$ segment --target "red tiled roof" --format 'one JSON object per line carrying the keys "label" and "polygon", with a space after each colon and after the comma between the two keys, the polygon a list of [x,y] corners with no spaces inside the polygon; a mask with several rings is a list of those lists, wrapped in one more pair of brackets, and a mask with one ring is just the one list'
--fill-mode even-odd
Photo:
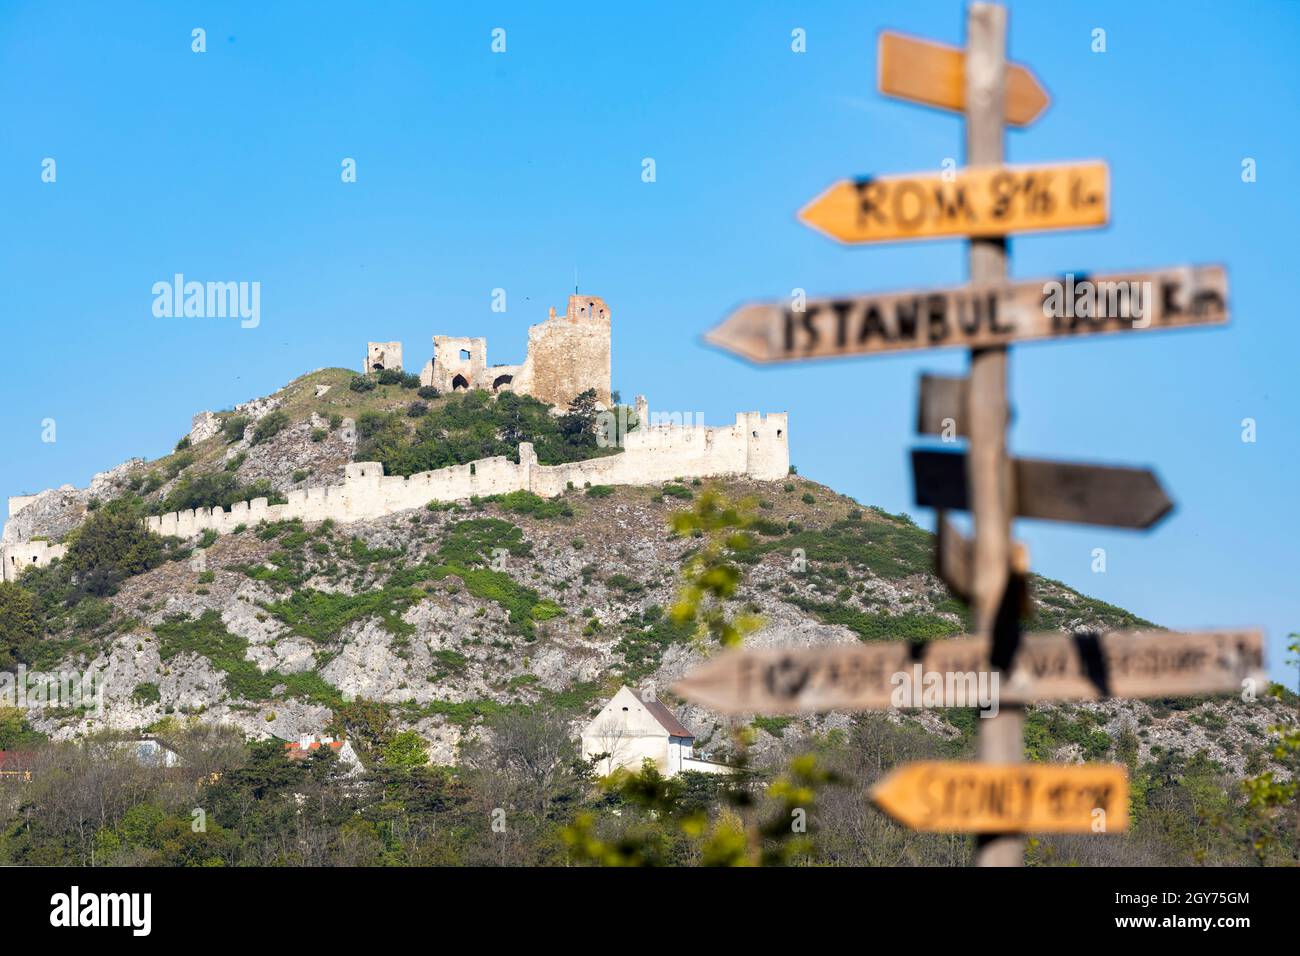
{"label": "red tiled roof", "polygon": [[34,761],[36,751],[6,751],[0,750],[0,770],[28,769]]}
{"label": "red tiled roof", "polygon": [[647,696],[634,692],[650,714],[671,736],[688,738],[693,740],[695,735],[683,726],[670,709],[652,696]]}

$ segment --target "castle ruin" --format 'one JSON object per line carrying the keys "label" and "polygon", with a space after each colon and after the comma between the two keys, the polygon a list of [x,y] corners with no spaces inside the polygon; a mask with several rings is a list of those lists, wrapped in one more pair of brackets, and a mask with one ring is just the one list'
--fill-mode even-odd
{"label": "castle ruin", "polygon": [[[347,463],[343,484],[288,490],[286,505],[270,505],[267,497],[236,503],[230,508],[201,508],[147,518],[148,528],[161,534],[188,537],[210,529],[224,535],[245,524],[294,518],[343,522],[371,519],[438,501],[449,502],[522,490],[550,498],[587,485],[648,485],[682,478],[743,477],[772,481],[783,480],[789,471],[788,421],[785,413],[738,412],[733,425],[717,427],[672,420],[656,423],[643,396],[636,397],[637,428],[621,436],[622,453],[557,465],[540,465],[530,442],[518,445],[518,462],[499,456],[403,477],[386,475],[380,462]],[[585,391],[594,390],[598,404],[611,406],[610,309],[600,297],[572,295],[564,316],[551,309],[548,319],[529,328],[527,357],[518,365],[487,365],[486,339],[434,336],[434,355],[420,374],[421,383],[451,392],[469,388],[523,393],[562,408]],[[0,580],[14,580],[25,567],[44,565],[66,553],[66,546],[37,536],[50,533],[47,522],[13,518],[53,493],[54,489],[9,498],[9,519],[0,538]],[[367,348],[365,372],[402,369],[401,342],[369,342]],[[209,414],[212,435],[221,423]]]}
{"label": "castle ruin", "polygon": [[[432,336],[434,354],[420,372],[420,385],[435,387],[445,393],[476,389],[497,393],[507,391],[529,395],[553,406],[565,407],[580,393],[594,389],[599,405],[611,405],[611,318],[609,306],[598,296],[570,295],[566,312],[559,316],[552,307],[546,320],[529,328],[526,359],[519,365],[488,365],[486,337]],[[398,342],[369,342],[364,372],[402,368],[402,344]]]}

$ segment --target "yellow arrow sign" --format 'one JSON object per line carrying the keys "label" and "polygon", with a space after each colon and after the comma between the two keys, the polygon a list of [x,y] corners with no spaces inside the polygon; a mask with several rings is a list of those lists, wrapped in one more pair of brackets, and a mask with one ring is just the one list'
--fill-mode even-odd
{"label": "yellow arrow sign", "polygon": [[918,831],[992,833],[1033,832],[1117,833],[1127,831],[1129,800],[1127,772],[1123,765],[1088,764],[1078,765],[1027,764],[1007,765],[934,761],[908,764],[890,773],[871,790],[871,800],[901,823]]}
{"label": "yellow arrow sign", "polygon": [[1020,232],[1104,226],[1108,221],[1108,168],[1102,160],[1072,163],[1025,166],[976,166],[950,172],[921,173],[838,181],[800,210],[799,218],[807,225],[845,243],[858,243],[950,237],[988,237]]}
{"label": "yellow arrow sign", "polygon": [[[960,48],[886,31],[880,34],[878,47],[879,89],[883,94],[939,108],[961,112],[965,112],[965,52]],[[1010,63],[1006,67],[1005,86],[1005,123],[1016,126],[1025,126],[1036,120],[1048,107],[1051,99],[1034,74],[1026,66]]]}

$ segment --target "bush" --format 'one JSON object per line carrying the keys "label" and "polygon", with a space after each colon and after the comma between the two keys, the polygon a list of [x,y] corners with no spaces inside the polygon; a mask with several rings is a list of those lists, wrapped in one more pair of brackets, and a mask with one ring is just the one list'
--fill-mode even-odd
{"label": "bush", "polygon": [[240,485],[233,471],[188,474],[180,479],[169,494],[153,506],[154,512],[160,514],[194,508],[219,506],[228,509],[233,503],[266,496],[271,504],[284,503],[286,499],[276,493],[267,479],[260,479],[248,485]]}
{"label": "bush", "polygon": [[291,423],[288,416],[284,411],[275,411],[261,418],[254,429],[251,444],[256,445],[266,442],[283,430]]}
{"label": "bush", "polygon": [[42,630],[41,618],[35,598],[29,591],[13,582],[0,582],[0,671],[10,672],[16,669],[17,664],[29,662],[37,640]]}
{"label": "bush", "polygon": [[436,387],[430,386],[421,386],[417,392],[418,398],[426,400],[432,400],[440,397],[440,391]]}
{"label": "bush", "polygon": [[801,498],[803,503],[811,505],[815,503],[815,497],[810,493],[804,493]]}
{"label": "bush", "polygon": [[586,489],[585,494],[587,497],[600,498],[608,497],[614,493],[614,488],[607,485],[595,485]]}
{"label": "bush", "polygon": [[175,445],[174,451],[179,452],[191,448],[191,440],[189,434],[181,438]]}
{"label": "bush", "polygon": [[186,451],[173,456],[171,460],[164,466],[165,480],[169,481],[174,479],[182,471],[190,466],[194,461],[194,456],[192,452]]}
{"label": "bush", "polygon": [[317,443],[323,442],[329,433],[323,428],[316,428],[311,431],[310,438],[312,442]]}
{"label": "bush", "polygon": [[349,389],[355,392],[361,393],[371,391],[375,389],[377,385],[374,379],[367,375],[355,375],[349,383]]}
{"label": "bush", "polygon": [[232,444],[241,440],[250,421],[247,415],[233,415],[222,421],[221,432],[227,442]]}
{"label": "bush", "polygon": [[70,536],[67,560],[68,567],[77,577],[82,591],[99,596],[112,593],[121,580],[160,565],[164,561],[162,539],[146,529],[138,513],[132,508],[123,506],[115,507],[109,506],[96,512]]}
{"label": "bush", "polygon": [[504,510],[516,513],[529,515],[541,519],[572,516],[573,512],[569,504],[560,499],[546,499],[530,491],[520,490],[499,496],[496,500]]}
{"label": "bush", "polygon": [[584,404],[577,399],[567,415],[552,416],[550,406],[530,396],[507,392],[495,397],[482,389],[457,395],[419,419],[412,437],[403,415],[372,412],[359,418],[356,459],[383,462],[386,474],[402,476],[501,455],[517,461],[519,443],[532,442],[541,464],[555,464],[582,460],[618,451],[597,447],[594,433],[581,424],[588,419]]}
{"label": "bush", "polygon": [[429,407],[424,401],[414,401],[408,405],[406,412],[407,416],[413,418],[417,418],[422,417],[428,413]]}
{"label": "bush", "polygon": [[296,469],[291,476],[292,482],[296,484],[305,481],[309,476],[309,472],[302,469]]}

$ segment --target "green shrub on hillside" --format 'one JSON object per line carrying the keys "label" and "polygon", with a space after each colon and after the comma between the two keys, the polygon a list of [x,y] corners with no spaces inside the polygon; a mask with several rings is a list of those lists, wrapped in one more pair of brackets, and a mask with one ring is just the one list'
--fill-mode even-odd
{"label": "green shrub on hillside", "polygon": [[231,415],[223,420],[221,427],[221,433],[227,442],[232,444],[241,440],[250,421],[249,416],[239,415]]}
{"label": "green shrub on hillside", "polygon": [[123,579],[158,566],[164,562],[164,546],[161,537],[147,530],[135,505],[118,500],[93,513],[85,522],[70,534],[66,565],[75,577],[81,590],[93,595],[111,594]]}
{"label": "green shrub on hillside", "polygon": [[270,413],[260,419],[254,429],[251,441],[252,446],[264,443],[286,428],[290,423],[290,419],[285,412],[277,410]]}
{"label": "green shrub on hillside", "polygon": [[518,460],[518,444],[531,441],[541,464],[556,464],[616,453],[619,449],[598,447],[595,432],[594,391],[576,398],[565,415],[553,416],[548,405],[530,396],[507,392],[494,396],[481,389],[457,395],[419,419],[413,434],[409,431],[406,417],[398,412],[383,413],[368,409],[357,419],[358,443],[355,460],[382,461],[388,475],[407,475],[496,456]]}
{"label": "green shrub on hillside", "polygon": [[208,508],[219,506],[227,509],[235,503],[266,496],[271,504],[283,504],[287,500],[273,489],[268,479],[259,479],[247,485],[241,485],[233,471],[190,473],[181,478],[169,493],[152,506],[151,513],[158,514],[203,507]]}

